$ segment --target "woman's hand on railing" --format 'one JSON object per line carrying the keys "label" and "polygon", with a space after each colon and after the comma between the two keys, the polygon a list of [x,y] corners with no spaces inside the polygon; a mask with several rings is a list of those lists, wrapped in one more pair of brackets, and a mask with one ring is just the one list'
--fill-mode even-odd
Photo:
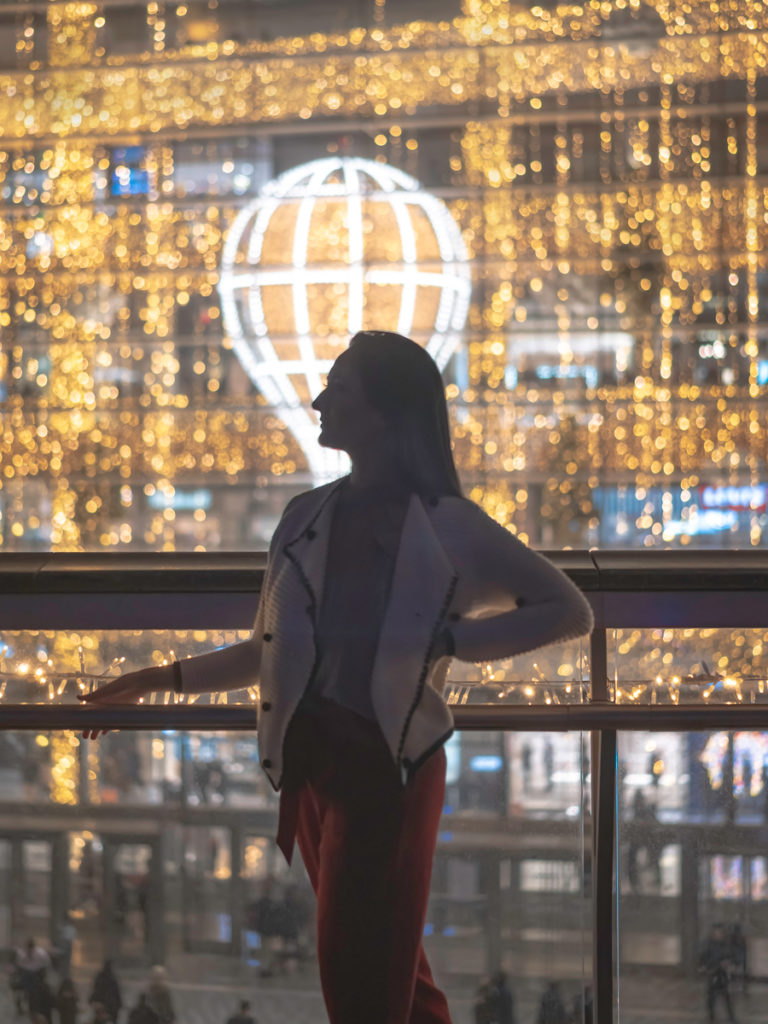
{"label": "woman's hand on railing", "polygon": [[[93,704],[98,706],[136,704],[153,691],[166,692],[174,690],[175,677],[173,665],[153,666],[127,673],[101,686],[89,693],[79,694],[78,699],[84,704]],[[83,738],[97,739],[99,735],[108,733],[109,729],[87,729],[82,732]]]}

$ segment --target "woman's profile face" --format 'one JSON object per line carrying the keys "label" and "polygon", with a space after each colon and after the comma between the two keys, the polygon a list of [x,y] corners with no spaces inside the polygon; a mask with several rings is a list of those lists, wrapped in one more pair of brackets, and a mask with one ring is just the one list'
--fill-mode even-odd
{"label": "woman's profile face", "polygon": [[325,389],[314,400],[312,407],[320,416],[321,431],[318,439],[321,446],[345,451],[350,455],[354,455],[378,442],[386,428],[385,420],[370,404],[365,394],[362,381],[354,360],[348,353],[343,353],[334,363],[327,377]]}

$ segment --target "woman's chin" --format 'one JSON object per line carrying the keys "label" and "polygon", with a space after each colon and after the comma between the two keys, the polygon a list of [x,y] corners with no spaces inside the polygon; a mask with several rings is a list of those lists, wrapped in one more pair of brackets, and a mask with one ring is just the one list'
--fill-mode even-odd
{"label": "woman's chin", "polygon": [[336,439],[321,432],[318,438],[318,443],[320,447],[342,453],[349,454],[348,447],[343,443]]}
{"label": "woman's chin", "polygon": [[340,450],[339,445],[335,443],[332,437],[329,437],[325,431],[321,431],[318,438],[318,444],[323,447],[336,450]]}

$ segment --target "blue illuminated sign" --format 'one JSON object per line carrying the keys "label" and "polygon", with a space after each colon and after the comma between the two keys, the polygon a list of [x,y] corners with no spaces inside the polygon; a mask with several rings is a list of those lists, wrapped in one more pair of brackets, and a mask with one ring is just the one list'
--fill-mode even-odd
{"label": "blue illuminated sign", "polygon": [[470,759],[469,766],[471,771],[480,772],[496,772],[501,770],[503,766],[503,760],[501,756],[497,755],[476,755]]}
{"label": "blue illuminated sign", "polygon": [[173,493],[169,494],[157,490],[152,494],[148,496],[148,505],[154,509],[161,509],[172,508],[177,511],[187,511],[199,509],[209,510],[212,502],[212,494],[210,490],[202,488],[191,491],[176,489]]}
{"label": "blue illuminated sign", "polygon": [[149,192],[149,179],[148,172],[141,167],[145,157],[145,148],[140,146],[116,148],[113,152],[113,166],[110,191],[112,196],[121,196],[144,195]]}

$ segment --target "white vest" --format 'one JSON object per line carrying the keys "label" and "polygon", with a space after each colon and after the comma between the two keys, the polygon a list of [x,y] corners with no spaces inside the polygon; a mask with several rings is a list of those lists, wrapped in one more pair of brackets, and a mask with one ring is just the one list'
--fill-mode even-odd
{"label": "white vest", "polygon": [[[456,658],[468,661],[494,660],[588,632],[592,626],[591,609],[576,587],[552,564],[520,542],[467,499],[446,497],[432,504],[413,495],[405,518],[369,689],[376,718],[404,780],[453,733],[453,718],[442,696],[450,659],[433,657],[434,642],[447,625],[452,629]],[[287,507],[273,537],[253,634],[250,641],[181,662],[183,692],[202,692],[260,686],[258,735],[261,764],[276,790],[282,785],[283,745],[289,723],[311,679],[317,654],[315,641],[335,499],[341,480],[299,495]]]}

